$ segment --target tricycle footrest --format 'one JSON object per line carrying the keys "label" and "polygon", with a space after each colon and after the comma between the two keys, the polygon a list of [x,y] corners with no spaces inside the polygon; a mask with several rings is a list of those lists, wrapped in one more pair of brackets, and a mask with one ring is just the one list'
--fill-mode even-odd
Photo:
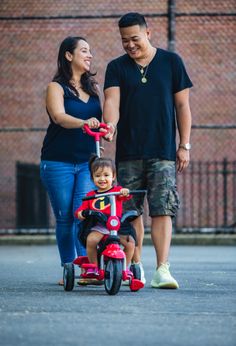
{"label": "tricycle footrest", "polygon": [[88,269],[96,269],[97,267],[98,266],[94,263],[82,263],[81,266],[81,268]]}
{"label": "tricycle footrest", "polygon": [[79,265],[80,266],[85,263],[89,263],[89,260],[87,256],[80,256],[76,258],[73,262],[75,265]]}
{"label": "tricycle footrest", "polygon": [[132,279],[131,281],[130,288],[131,291],[137,291],[142,288],[144,287],[144,285],[140,280],[136,279]]}

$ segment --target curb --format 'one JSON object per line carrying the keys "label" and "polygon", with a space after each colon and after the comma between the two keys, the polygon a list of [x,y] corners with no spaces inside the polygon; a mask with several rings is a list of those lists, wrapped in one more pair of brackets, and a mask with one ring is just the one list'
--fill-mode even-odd
{"label": "curb", "polygon": [[[208,246],[212,245],[219,246],[236,246],[236,234],[174,234],[172,237],[172,245],[202,245]],[[56,238],[54,234],[49,235],[0,235],[0,246],[7,245],[51,245],[56,244]],[[145,234],[143,245],[152,245],[151,234]]]}
{"label": "curb", "polygon": [[[208,246],[235,246],[236,244],[236,234],[174,234],[172,237],[171,245],[187,245]],[[144,240],[144,245],[152,245],[151,235],[145,235]]]}
{"label": "curb", "polygon": [[55,235],[4,235],[0,236],[0,246],[5,245],[51,245],[56,244],[56,239]]}

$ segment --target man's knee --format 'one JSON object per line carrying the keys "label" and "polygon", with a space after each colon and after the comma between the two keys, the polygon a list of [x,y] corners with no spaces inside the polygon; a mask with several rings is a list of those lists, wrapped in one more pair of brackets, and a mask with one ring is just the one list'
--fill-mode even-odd
{"label": "man's knee", "polygon": [[132,236],[128,236],[126,237],[122,237],[121,240],[121,244],[128,250],[134,250],[135,246],[135,241]]}

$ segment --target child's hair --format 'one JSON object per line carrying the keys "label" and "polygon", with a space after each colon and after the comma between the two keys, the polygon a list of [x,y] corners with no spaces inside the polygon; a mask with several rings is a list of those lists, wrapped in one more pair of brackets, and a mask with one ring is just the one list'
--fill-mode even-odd
{"label": "child's hair", "polygon": [[95,154],[92,154],[92,155],[89,161],[89,168],[91,176],[93,179],[93,174],[100,168],[108,167],[112,170],[114,177],[116,173],[116,169],[114,161],[112,159],[104,157],[99,157]]}

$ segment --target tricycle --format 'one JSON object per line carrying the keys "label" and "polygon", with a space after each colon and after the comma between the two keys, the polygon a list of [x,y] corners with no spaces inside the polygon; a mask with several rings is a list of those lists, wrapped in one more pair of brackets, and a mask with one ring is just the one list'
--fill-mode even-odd
{"label": "tricycle", "polygon": [[[108,192],[102,194],[84,197],[83,200],[93,199],[107,197],[110,199],[111,211],[111,215],[108,217],[103,213],[91,210],[87,210],[83,211],[85,218],[94,217],[98,221],[106,225],[107,229],[110,231],[109,235],[104,235],[98,246],[98,275],[91,274],[91,269],[95,268],[95,264],[91,263],[90,264],[87,256],[79,256],[71,263],[66,263],[64,266],[63,281],[64,279],[64,288],[66,291],[70,291],[74,289],[75,271],[74,266],[76,265],[81,268],[81,278],[92,278],[104,282],[106,292],[110,295],[114,295],[119,292],[122,281],[128,281],[131,292],[137,291],[144,287],[144,285],[141,281],[141,272],[138,264],[132,264],[129,269],[127,269],[126,262],[126,257],[124,251],[120,248],[119,233],[120,225],[124,225],[133,220],[137,217],[137,211],[129,211],[122,215],[121,221],[116,215],[116,203],[115,199],[119,192]],[[129,194],[145,193],[145,190],[132,190]]]}

